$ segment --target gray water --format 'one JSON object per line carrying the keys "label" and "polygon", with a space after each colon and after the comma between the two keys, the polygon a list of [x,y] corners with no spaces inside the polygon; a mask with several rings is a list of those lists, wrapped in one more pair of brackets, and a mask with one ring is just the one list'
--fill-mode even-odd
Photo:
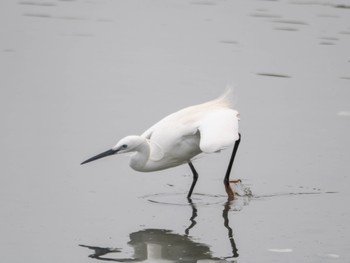
{"label": "gray water", "polygon": [[[9,0],[0,2],[0,64],[1,150],[0,203],[1,211],[0,236],[1,262],[97,262],[101,260],[169,262],[350,262],[349,149],[350,117],[350,1],[286,1],[238,0],[178,1],[136,0],[126,1],[104,0]],[[253,196],[238,197],[234,202],[227,202],[222,181],[230,155],[230,150],[200,158],[193,163],[200,175],[192,202],[187,202],[186,195],[191,183],[191,172],[187,166],[146,174],[136,172],[128,168],[128,156],[116,156],[80,166],[80,162],[111,147],[121,138],[129,134],[139,134],[161,118],[181,108],[215,98],[223,92],[227,84],[234,86],[234,105],[240,112],[242,141],[235,160],[232,177],[242,179],[243,184],[252,191]]]}

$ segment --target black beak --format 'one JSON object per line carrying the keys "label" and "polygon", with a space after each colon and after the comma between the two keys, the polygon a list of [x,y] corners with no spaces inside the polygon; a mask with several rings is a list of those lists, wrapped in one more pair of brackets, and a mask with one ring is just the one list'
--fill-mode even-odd
{"label": "black beak", "polygon": [[108,156],[116,154],[119,151],[111,149],[109,150],[108,150],[93,157],[88,159],[85,161],[81,163],[81,165],[95,160]]}

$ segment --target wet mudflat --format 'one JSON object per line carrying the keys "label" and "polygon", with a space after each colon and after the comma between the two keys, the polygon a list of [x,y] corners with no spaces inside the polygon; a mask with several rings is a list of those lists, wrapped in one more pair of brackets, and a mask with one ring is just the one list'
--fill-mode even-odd
{"label": "wet mudflat", "polygon": [[[0,242],[3,262],[92,262],[107,261],[126,262],[295,262],[350,262],[350,221],[349,194],[350,126],[350,1],[128,1],[77,1],[30,1],[5,1],[0,3],[1,129],[1,148],[0,205],[1,209]],[[183,166],[159,172],[143,174],[129,169],[127,156],[116,156],[83,166],[78,165],[86,158],[109,148],[125,135],[140,134],[159,119],[181,108],[215,98],[223,92],[227,83],[234,87],[234,105],[240,111],[242,141],[235,160],[232,177],[241,179],[246,190],[232,202],[227,201],[222,183],[231,150],[203,157],[193,162],[200,176],[192,200],[187,200],[186,195],[192,179],[189,167]]]}

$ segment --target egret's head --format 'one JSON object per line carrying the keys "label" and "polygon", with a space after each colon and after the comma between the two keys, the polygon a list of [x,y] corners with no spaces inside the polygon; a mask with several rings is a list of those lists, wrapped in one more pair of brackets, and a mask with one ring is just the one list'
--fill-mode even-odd
{"label": "egret's head", "polygon": [[135,151],[137,150],[135,149],[145,141],[145,139],[139,136],[135,136],[131,135],[132,136],[127,136],[122,139],[113,147],[109,150],[106,151],[86,160],[80,164],[84,164],[98,159],[119,153],[125,153]]}
{"label": "egret's head", "polygon": [[145,139],[139,136],[134,135],[130,135],[123,138],[113,147],[112,146],[112,150],[116,151],[118,153],[123,153],[135,151],[137,147],[143,143]]}

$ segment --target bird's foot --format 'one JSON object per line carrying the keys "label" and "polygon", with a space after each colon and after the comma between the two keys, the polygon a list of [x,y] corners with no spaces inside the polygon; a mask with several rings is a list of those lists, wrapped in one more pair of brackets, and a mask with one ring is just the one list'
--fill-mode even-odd
{"label": "bird's foot", "polygon": [[240,180],[242,179],[238,179],[236,180],[230,180],[229,183],[234,183],[234,184],[243,182]]}
{"label": "bird's foot", "polygon": [[230,183],[235,183],[233,184],[241,183],[241,180],[239,179],[235,180],[231,180],[227,183],[225,183],[225,189],[228,196],[228,200],[230,200],[230,201],[235,199],[235,193],[232,188],[231,189]]}
{"label": "bird's foot", "polygon": [[228,196],[228,200],[234,200],[235,196],[235,194],[229,183],[227,184],[225,184],[225,189]]}

